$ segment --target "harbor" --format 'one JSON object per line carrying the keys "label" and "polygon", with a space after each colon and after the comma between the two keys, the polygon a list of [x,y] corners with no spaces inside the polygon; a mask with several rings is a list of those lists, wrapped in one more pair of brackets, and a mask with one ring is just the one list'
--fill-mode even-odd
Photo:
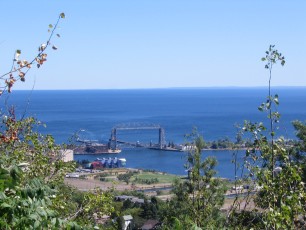
{"label": "harbor", "polygon": [[[153,170],[166,173],[178,175],[187,175],[186,169],[184,166],[187,160],[187,152],[172,152],[155,150],[143,148],[123,148],[120,154],[120,158],[126,158],[126,165],[125,167],[129,168],[144,169]],[[209,156],[215,157],[218,161],[218,165],[215,167],[218,172],[218,176],[225,178],[234,179],[235,177],[235,173],[234,164],[230,163],[233,159],[233,151],[227,150],[207,150],[202,153],[202,158]],[[110,157],[112,158],[115,156],[112,154],[88,155],[80,154],[82,155],[74,155],[74,160],[81,162],[84,160],[91,162],[95,161],[98,158],[106,158]],[[238,160],[240,164],[244,163],[242,157],[245,151],[238,151]],[[240,171],[236,172],[239,176]]]}
{"label": "harbor", "polygon": [[[118,125],[114,127],[111,131],[111,135],[107,143],[100,143],[96,141],[98,140],[83,139],[78,136],[80,131],[86,131],[81,128],[77,133],[77,137],[76,142],[81,144],[76,145],[73,150],[75,154],[90,154],[94,155],[103,154],[117,154],[121,152],[121,147],[131,147],[144,148],[156,150],[171,151],[183,151],[187,150],[186,146],[182,145],[166,144],[165,135],[165,129],[157,124],[132,124],[128,124]],[[118,139],[118,135],[116,134],[120,131],[123,132],[130,130],[158,130],[158,142],[154,143],[151,139],[149,143],[140,142],[139,140],[133,142],[131,141],[126,141]]]}

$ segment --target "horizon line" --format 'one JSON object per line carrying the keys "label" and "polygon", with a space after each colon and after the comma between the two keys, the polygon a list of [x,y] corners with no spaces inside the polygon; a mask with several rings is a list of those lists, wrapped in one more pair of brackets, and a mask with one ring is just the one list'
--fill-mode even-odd
{"label": "horizon line", "polygon": [[[244,89],[257,88],[266,88],[269,86],[205,86],[201,87],[166,87],[146,88],[92,88],[84,89],[80,88],[70,89],[24,89],[14,89],[14,91],[81,91],[100,90],[151,90],[170,89],[241,89],[246,88]],[[306,86],[271,86],[271,88],[306,88]]]}

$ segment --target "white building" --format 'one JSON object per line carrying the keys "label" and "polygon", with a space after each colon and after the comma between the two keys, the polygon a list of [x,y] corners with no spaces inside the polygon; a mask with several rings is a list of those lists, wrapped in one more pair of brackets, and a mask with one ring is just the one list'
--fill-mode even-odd
{"label": "white building", "polygon": [[123,215],[124,224],[122,229],[124,230],[131,229],[131,223],[133,219],[134,218],[130,215],[125,215],[124,217]]}
{"label": "white building", "polygon": [[68,149],[66,150],[61,150],[62,160],[65,162],[73,161],[74,159],[74,157],[73,150]]}

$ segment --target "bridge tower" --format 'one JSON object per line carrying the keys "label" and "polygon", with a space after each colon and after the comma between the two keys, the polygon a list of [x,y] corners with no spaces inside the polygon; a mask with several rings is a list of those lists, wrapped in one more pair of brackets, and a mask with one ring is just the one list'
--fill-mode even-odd
{"label": "bridge tower", "polygon": [[163,128],[159,128],[159,148],[162,149],[164,148],[165,144],[165,130]]}
{"label": "bridge tower", "polygon": [[113,150],[116,150],[117,148],[117,129],[115,128],[113,128],[111,134],[110,144],[110,148]]}

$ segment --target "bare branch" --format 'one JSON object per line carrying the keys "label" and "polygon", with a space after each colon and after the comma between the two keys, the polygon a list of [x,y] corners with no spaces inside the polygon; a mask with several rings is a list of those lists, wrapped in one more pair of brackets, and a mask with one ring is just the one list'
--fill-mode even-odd
{"label": "bare branch", "polygon": [[[15,82],[19,80],[24,81],[25,81],[25,77],[33,64],[37,64],[37,68],[39,68],[47,59],[46,60],[47,55],[45,52],[47,49],[51,44],[51,40],[53,37],[56,30],[61,19],[65,18],[65,16],[62,12],[58,17],[58,18],[55,24],[52,28],[50,35],[47,40],[45,44],[44,43],[39,46],[38,53],[30,62],[17,60],[19,56],[21,53],[20,49],[15,51],[12,64],[10,71],[9,71],[5,73],[0,76],[0,81],[2,81],[3,85],[0,84],[0,96],[6,91],[10,93],[13,86]],[[16,79],[13,75],[17,73],[18,73],[19,78]],[[57,49],[52,48],[55,50]],[[55,47],[54,44],[53,47]]]}

